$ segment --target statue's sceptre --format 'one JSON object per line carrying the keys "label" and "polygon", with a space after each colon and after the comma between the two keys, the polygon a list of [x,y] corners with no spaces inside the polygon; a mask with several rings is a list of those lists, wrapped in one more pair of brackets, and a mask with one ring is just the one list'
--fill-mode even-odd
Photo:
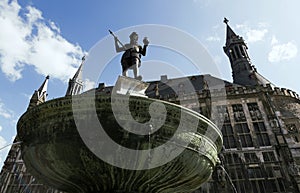
{"label": "statue's sceptre", "polygon": [[123,43],[116,37],[118,36],[114,36],[116,35],[110,30],[108,30],[110,34],[114,37],[119,44],[125,49],[125,47]]}

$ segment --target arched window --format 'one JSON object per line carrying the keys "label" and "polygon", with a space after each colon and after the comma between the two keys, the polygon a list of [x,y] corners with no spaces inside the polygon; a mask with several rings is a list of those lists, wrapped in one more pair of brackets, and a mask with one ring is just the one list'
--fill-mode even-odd
{"label": "arched window", "polygon": [[236,54],[237,54],[237,58],[241,58],[241,56],[240,52],[237,45],[236,47],[235,45],[234,49]]}
{"label": "arched window", "polygon": [[242,57],[246,57],[246,55],[242,45],[239,46]]}
{"label": "arched window", "polygon": [[236,59],[235,54],[234,54],[232,49],[229,49],[229,57],[230,61],[234,61],[232,60]]}

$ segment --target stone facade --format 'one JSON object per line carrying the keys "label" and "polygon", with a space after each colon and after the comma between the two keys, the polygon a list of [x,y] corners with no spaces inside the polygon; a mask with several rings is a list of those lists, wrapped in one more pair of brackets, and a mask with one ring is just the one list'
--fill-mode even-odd
{"label": "stone facade", "polygon": [[[21,157],[20,145],[18,144],[12,146],[6,159],[3,167],[0,174],[0,192],[3,193],[63,193],[45,185],[37,181],[27,170]],[[14,141],[18,141],[17,137]]]}
{"label": "stone facade", "polygon": [[[209,78],[217,82],[221,80],[207,75],[194,76],[187,77],[193,85],[199,85],[198,89],[195,89],[200,105],[200,109],[193,109],[193,105],[189,103],[190,98],[196,95],[191,95],[190,90],[185,90],[185,86],[180,86],[186,78],[171,79],[169,80],[163,77],[163,81],[152,81],[146,93],[150,97],[157,98],[185,106],[197,111],[210,119],[218,125],[222,130],[224,141],[224,145],[223,150],[219,157],[231,180],[229,180],[225,173],[220,170],[216,170],[213,174],[211,180],[206,183],[197,192],[232,192],[231,181],[235,186],[238,192],[299,192],[300,178],[300,142],[299,128],[300,124],[300,101],[298,95],[294,92],[287,89],[273,88],[269,85],[256,87],[238,86],[225,82],[226,99],[211,101],[212,96],[222,95],[225,90],[217,90],[211,91],[203,88],[203,80]],[[20,191],[26,192],[26,188],[32,192],[57,192],[48,187],[40,185],[33,180],[34,178],[27,173],[25,167],[22,163],[18,146],[17,145],[12,147],[1,173],[1,193],[6,193],[15,192],[16,188]],[[112,91],[112,87],[103,87],[102,84],[101,88],[95,90],[104,95],[110,95]],[[178,90],[170,89],[170,87],[177,88],[173,85],[177,85]],[[22,183],[19,179],[24,179]],[[34,187],[39,190],[34,191]],[[219,122],[220,118],[223,122]]]}
{"label": "stone facade", "polygon": [[[217,124],[222,131],[224,143],[223,151],[219,156],[226,171],[225,172],[217,168],[213,174],[211,180],[205,184],[200,189],[195,192],[208,193],[230,193],[234,191],[232,185],[233,184],[237,192],[244,193],[252,193],[299,192],[299,159],[300,155],[299,130],[300,119],[299,115],[300,103],[299,96],[294,92],[288,89],[272,88],[271,85],[261,86],[240,86],[225,84],[226,98],[210,101],[211,96],[218,96],[218,92],[222,94],[222,90],[214,90],[215,93],[205,90],[195,90],[198,94],[200,106],[199,112],[209,118]],[[188,91],[182,90],[184,95],[172,97],[162,95],[156,96],[162,99],[178,103],[180,97],[188,101],[189,95]],[[192,83],[195,81],[201,83],[204,76],[189,77]],[[180,79],[174,80],[169,80],[170,84],[180,84]],[[185,106],[190,107],[189,102],[183,102]],[[154,85],[161,84],[156,82]]]}
{"label": "stone facade", "polygon": [[[244,40],[236,35],[227,23],[227,42],[224,48],[233,69],[234,84],[208,75],[198,75],[168,80],[167,76],[162,76],[161,80],[149,82],[150,86],[146,92],[148,97],[155,98],[182,105],[200,113],[216,123],[222,132],[224,141],[223,148],[219,156],[221,163],[215,170],[210,180],[193,193],[230,193],[234,192],[245,193],[298,193],[300,189],[300,104],[299,95],[288,89],[276,87],[259,74],[251,63]],[[0,177],[0,193],[30,192],[41,193],[47,192],[56,193],[59,192],[36,182],[26,169],[21,159],[18,145],[12,147],[2,169]],[[112,92],[112,88],[99,84],[95,92],[109,96]],[[190,101],[194,96],[198,99],[200,108],[196,108]],[[223,85],[220,87],[211,87],[208,85]],[[192,89],[187,86],[188,82],[193,85]],[[232,36],[236,39],[230,40]]]}

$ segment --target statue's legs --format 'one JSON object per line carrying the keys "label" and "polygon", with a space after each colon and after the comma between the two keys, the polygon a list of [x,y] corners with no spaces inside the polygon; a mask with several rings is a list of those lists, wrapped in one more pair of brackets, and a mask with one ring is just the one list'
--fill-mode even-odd
{"label": "statue's legs", "polygon": [[133,70],[135,80],[136,79],[141,79],[141,77],[139,75],[139,70],[140,60],[137,58],[136,58],[131,62],[133,62],[132,66],[129,68]]}
{"label": "statue's legs", "polygon": [[[133,70],[134,78],[140,80],[143,78],[140,76],[139,77],[139,72],[140,60],[137,58],[131,58],[129,65],[128,64],[126,60],[125,63],[122,64],[123,68],[122,75],[128,77],[128,69],[132,69]],[[130,66],[129,68],[125,66],[128,66],[126,65]]]}
{"label": "statue's legs", "polygon": [[139,60],[136,58],[134,65],[133,64],[132,68],[133,66],[134,78],[137,78],[139,75],[139,70],[138,66],[139,64]]}
{"label": "statue's legs", "polygon": [[126,70],[122,72],[122,76],[124,76],[128,77],[128,73],[126,72],[129,70]]}

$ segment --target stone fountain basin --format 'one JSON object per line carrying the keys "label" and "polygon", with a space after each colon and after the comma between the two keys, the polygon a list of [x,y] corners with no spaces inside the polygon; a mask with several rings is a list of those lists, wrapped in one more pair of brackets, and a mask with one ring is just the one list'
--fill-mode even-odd
{"label": "stone fountain basin", "polygon": [[[75,193],[103,193],[122,192],[127,193],[131,192],[150,193],[176,193],[191,192],[197,189],[210,178],[214,167],[218,161],[217,155],[222,146],[222,135],[220,131],[210,120],[199,114],[176,104],[160,101],[165,106],[167,113],[166,121],[161,128],[150,135],[137,135],[124,130],[116,120],[112,108],[112,102],[121,104],[125,101],[123,96],[116,96],[96,94],[92,93],[60,98],[48,101],[27,111],[22,115],[17,124],[18,136],[22,142],[21,148],[23,160],[29,172],[41,182],[59,190]],[[130,149],[141,150],[150,149],[162,146],[171,138],[183,119],[188,123],[184,124],[189,127],[188,121],[198,119],[195,132],[182,132],[176,137],[177,141],[173,143],[175,149],[186,142],[185,149],[176,158],[160,166],[149,169],[143,169],[133,170],[115,166],[104,161],[95,154],[93,148],[102,151],[107,148],[105,141],[89,135],[94,144],[92,149],[88,147],[77,129],[78,118],[87,129],[87,134],[95,125],[89,125],[89,119],[95,112],[105,132],[117,143]],[[129,109],[134,120],[141,123],[146,123],[151,117],[149,113],[149,106],[158,100],[143,97],[133,96],[129,98]],[[130,162],[145,166],[149,160],[142,155],[133,159],[124,160],[124,167]],[[126,123],[128,116],[123,116],[119,113],[121,122]],[[118,149],[111,154],[122,155]],[[116,156],[111,159],[120,159]]]}

